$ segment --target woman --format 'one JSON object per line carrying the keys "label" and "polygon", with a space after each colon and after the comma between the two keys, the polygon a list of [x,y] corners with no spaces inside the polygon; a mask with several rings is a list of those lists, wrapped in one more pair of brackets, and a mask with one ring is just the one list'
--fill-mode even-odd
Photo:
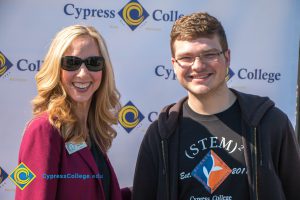
{"label": "woman", "polygon": [[27,126],[22,141],[19,154],[19,163],[23,162],[37,177],[23,190],[17,189],[16,199],[53,199],[58,200],[73,199],[95,199],[118,200],[122,199],[122,193],[130,199],[130,190],[124,189],[121,194],[117,178],[106,154],[117,132],[110,126],[117,123],[117,113],[120,107],[119,99],[120,95],[115,86],[113,70],[106,45],[103,38],[93,27],[74,25],[65,28],[58,33],[52,42],[41,69],[36,76],[38,95],[32,100],[34,118]]}

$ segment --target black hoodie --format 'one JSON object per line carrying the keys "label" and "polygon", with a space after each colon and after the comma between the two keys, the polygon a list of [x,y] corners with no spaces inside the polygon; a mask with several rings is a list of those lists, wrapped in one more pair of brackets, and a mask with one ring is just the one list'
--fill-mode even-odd
{"label": "black hoodie", "polygon": [[[288,118],[284,113],[274,106],[274,103],[267,97],[262,97],[246,94],[230,89],[235,93],[241,109],[242,137],[243,144],[245,149],[244,153],[246,163],[250,197],[251,200],[282,200],[286,199],[291,200],[300,200],[300,193],[299,189],[300,183],[300,150],[295,136],[294,131]],[[160,114],[157,120],[150,125],[142,142],[139,153],[136,165],[133,188],[133,200],[178,200],[178,168],[179,136],[179,121],[182,114],[182,106],[185,98],[176,103],[165,107]]]}

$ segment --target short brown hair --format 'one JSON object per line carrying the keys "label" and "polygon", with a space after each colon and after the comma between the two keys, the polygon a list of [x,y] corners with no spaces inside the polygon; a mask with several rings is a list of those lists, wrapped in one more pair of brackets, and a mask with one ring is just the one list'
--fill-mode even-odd
{"label": "short brown hair", "polygon": [[171,38],[170,43],[172,56],[174,56],[175,52],[173,47],[175,40],[185,40],[190,41],[196,39],[200,37],[204,37],[211,38],[215,35],[219,36],[220,43],[223,51],[228,49],[228,46],[225,32],[223,27],[221,23],[214,17],[206,13],[198,12],[200,13],[194,13],[190,15],[184,16],[175,21],[175,22],[172,28],[170,36]]}

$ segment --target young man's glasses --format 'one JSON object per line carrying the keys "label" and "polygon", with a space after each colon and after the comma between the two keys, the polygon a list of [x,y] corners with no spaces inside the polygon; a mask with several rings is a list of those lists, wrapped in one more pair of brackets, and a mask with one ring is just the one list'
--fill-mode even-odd
{"label": "young man's glasses", "polygon": [[201,60],[201,62],[205,63],[209,63],[218,61],[220,55],[226,52],[228,50],[223,50],[225,51],[213,52],[207,52],[200,54],[198,55],[200,56],[186,56],[180,57],[174,60],[179,64],[179,66],[183,68],[187,68],[191,67],[194,63],[197,57]]}
{"label": "young man's glasses", "polygon": [[78,57],[74,56],[65,56],[61,58],[61,65],[62,69],[69,71],[75,71],[79,69],[81,66],[83,62],[89,71],[100,71],[104,69],[105,65],[105,61],[103,57],[99,56],[95,56],[89,57],[85,59],[82,59]]}

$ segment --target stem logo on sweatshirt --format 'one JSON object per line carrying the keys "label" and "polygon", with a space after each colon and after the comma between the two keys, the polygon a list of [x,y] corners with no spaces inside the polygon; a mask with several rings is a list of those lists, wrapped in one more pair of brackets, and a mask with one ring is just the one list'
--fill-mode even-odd
{"label": "stem logo on sweatshirt", "polygon": [[210,194],[212,194],[228,176],[232,171],[222,159],[218,157],[218,155],[212,150],[210,150],[199,163],[194,169],[191,174],[194,177],[201,183]]}

